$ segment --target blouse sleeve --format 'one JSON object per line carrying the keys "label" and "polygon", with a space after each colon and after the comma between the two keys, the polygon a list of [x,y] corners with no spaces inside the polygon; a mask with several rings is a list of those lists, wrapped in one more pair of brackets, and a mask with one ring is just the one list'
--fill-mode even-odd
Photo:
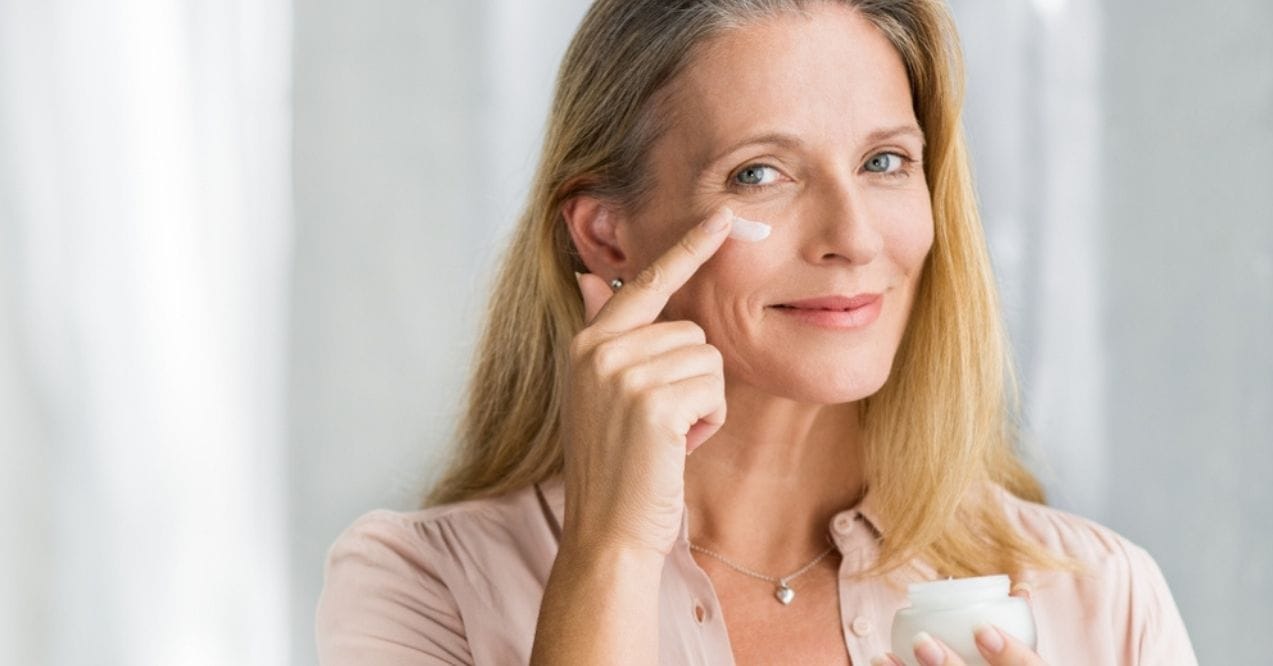
{"label": "blouse sleeve", "polygon": [[1130,564],[1131,593],[1133,605],[1133,631],[1139,655],[1137,663],[1148,665],[1166,664],[1182,666],[1197,666],[1197,660],[1184,624],[1161,570],[1147,551],[1133,544],[1126,543],[1124,547]]}
{"label": "blouse sleeve", "polygon": [[383,665],[388,666],[473,664],[457,602],[428,556],[428,549],[408,520],[389,511],[376,511],[359,518],[334,543],[328,553],[324,577],[324,586],[317,609],[316,628],[319,662],[323,666]]}

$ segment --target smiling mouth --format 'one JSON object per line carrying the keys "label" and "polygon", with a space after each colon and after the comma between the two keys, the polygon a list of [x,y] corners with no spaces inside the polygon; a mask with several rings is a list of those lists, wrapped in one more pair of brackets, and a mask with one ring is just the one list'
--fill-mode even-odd
{"label": "smiling mouth", "polygon": [[882,297],[880,293],[863,293],[850,297],[837,295],[820,297],[775,305],[776,308],[796,310],[823,311],[835,311],[846,312],[874,304]]}
{"label": "smiling mouth", "polygon": [[853,331],[866,328],[879,317],[882,307],[882,295],[877,293],[864,293],[852,297],[842,296],[829,296],[803,300],[769,306],[796,322],[824,329],[833,329],[843,331]]}
{"label": "smiling mouth", "polygon": [[855,307],[811,307],[797,306],[786,304],[782,304],[770,306],[774,308],[792,310],[815,311],[840,312],[845,312],[863,307],[870,303],[866,303]]}

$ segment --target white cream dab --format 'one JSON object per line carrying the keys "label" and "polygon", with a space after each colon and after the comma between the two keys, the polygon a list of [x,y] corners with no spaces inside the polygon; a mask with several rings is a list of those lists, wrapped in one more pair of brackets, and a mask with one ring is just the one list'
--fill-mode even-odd
{"label": "white cream dab", "polygon": [[732,217],[732,223],[729,237],[740,240],[752,242],[756,242],[767,238],[770,234],[772,230],[772,226],[763,222],[748,220],[736,215],[731,210],[729,213]]}

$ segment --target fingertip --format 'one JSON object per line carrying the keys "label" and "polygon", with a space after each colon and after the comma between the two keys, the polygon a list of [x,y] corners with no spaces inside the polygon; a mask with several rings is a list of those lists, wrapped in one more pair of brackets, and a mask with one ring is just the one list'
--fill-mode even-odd
{"label": "fingertip", "polygon": [[989,656],[1000,654],[1005,649],[1005,642],[1003,634],[995,627],[986,623],[980,623],[974,629],[974,635],[975,641],[979,649],[984,655]]}
{"label": "fingertip", "polygon": [[713,423],[705,420],[701,420],[692,426],[686,435],[686,455],[690,455],[719,431],[724,423]]}
{"label": "fingertip", "polygon": [[946,662],[946,650],[929,633],[920,631],[912,640],[912,649],[917,659],[925,666],[940,666]]}
{"label": "fingertip", "polygon": [[604,280],[595,274],[587,273],[576,273],[577,279],[583,302],[585,314],[585,323],[591,322],[614,293]]}
{"label": "fingertip", "polygon": [[711,234],[716,234],[726,230],[730,227],[734,216],[731,210],[727,207],[722,207],[716,211],[703,222],[703,226],[704,230]]}

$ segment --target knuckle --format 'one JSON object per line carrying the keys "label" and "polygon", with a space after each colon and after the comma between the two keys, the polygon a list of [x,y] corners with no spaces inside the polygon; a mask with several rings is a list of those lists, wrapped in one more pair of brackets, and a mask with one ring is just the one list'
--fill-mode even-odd
{"label": "knuckle", "polygon": [[714,395],[723,395],[725,388],[724,378],[719,375],[713,374],[707,376],[707,380],[705,383],[705,389],[709,391]]}
{"label": "knuckle", "polygon": [[639,288],[649,290],[656,291],[660,290],[665,281],[664,270],[660,267],[658,263],[653,263],[637,274],[633,281],[634,285]]}
{"label": "knuckle", "polygon": [[638,365],[624,369],[616,374],[616,382],[621,392],[627,395],[637,395],[644,381],[644,372]]}
{"label": "knuckle", "polygon": [[662,402],[662,397],[659,390],[655,389],[647,389],[636,393],[633,399],[634,407],[644,414],[651,415],[658,413]]}
{"label": "knuckle", "polygon": [[592,365],[599,374],[606,375],[613,373],[621,367],[623,354],[623,350],[620,344],[614,340],[608,340],[595,346],[592,351]]}
{"label": "knuckle", "polygon": [[695,244],[691,236],[687,235],[681,237],[677,242],[678,247],[685,253],[691,257],[698,258],[700,253],[699,249]]}
{"label": "knuckle", "polygon": [[705,330],[695,322],[689,321],[678,322],[679,330],[687,337],[693,340],[695,344],[704,344],[706,340]]}

